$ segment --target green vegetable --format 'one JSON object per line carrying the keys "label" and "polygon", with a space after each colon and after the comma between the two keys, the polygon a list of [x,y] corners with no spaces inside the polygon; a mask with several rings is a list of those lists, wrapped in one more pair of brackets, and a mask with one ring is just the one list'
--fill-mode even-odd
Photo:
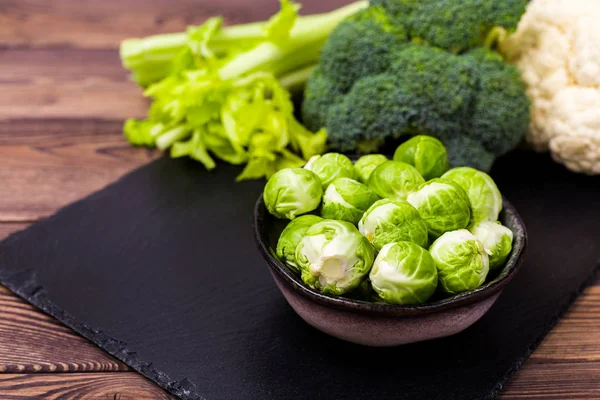
{"label": "green vegetable", "polygon": [[291,221],[282,232],[278,240],[276,251],[277,256],[291,268],[295,272],[299,272],[298,265],[296,259],[296,248],[311,226],[323,220],[321,217],[313,215],[302,215]]}
{"label": "green vegetable", "polygon": [[309,229],[297,248],[296,257],[301,270],[301,278],[308,286],[325,294],[334,295],[340,295],[348,292],[358,287],[368,274],[372,266],[374,258],[374,250],[366,238],[360,234],[356,228],[349,222],[333,220],[325,220],[314,225]]}
{"label": "green vegetable", "polygon": [[427,250],[411,242],[399,242],[386,244],[378,254],[375,260],[369,276],[373,288],[379,297],[387,303],[405,305],[423,304],[432,296],[436,289],[438,281],[438,273],[433,259]]}
{"label": "green vegetable", "polygon": [[183,64],[193,65],[200,68],[211,62],[218,67],[218,74],[221,79],[226,79],[257,71],[273,73],[278,76],[302,70],[304,66],[316,63],[323,43],[335,27],[347,17],[368,6],[367,1],[359,1],[328,13],[305,16],[298,16],[299,5],[289,0],[281,0],[281,10],[267,21],[221,27],[222,17],[209,18],[202,26],[189,26],[186,32],[163,34],[142,38],[125,39],[120,45],[120,56],[124,67],[132,72],[133,79],[142,87],[157,82],[170,75]]}
{"label": "green vegetable", "polygon": [[286,218],[292,220],[297,216],[315,210],[319,205],[323,195],[321,184],[317,176],[312,172],[302,168],[287,168],[277,172],[270,178],[265,186],[263,194],[264,202],[266,207],[271,214],[278,218]]}
{"label": "green vegetable", "polygon": [[400,199],[405,200],[409,194],[417,190],[425,181],[416,168],[408,164],[397,161],[386,161],[374,169],[368,180],[368,186],[379,196],[385,198]]}
{"label": "green vegetable", "polygon": [[498,268],[504,265],[505,262],[512,249],[513,232],[506,227],[501,225],[500,222],[484,221],[475,225],[471,230],[471,232],[483,246],[489,257],[489,266],[491,270]]}
{"label": "green vegetable", "polygon": [[368,179],[375,168],[388,160],[386,156],[379,154],[369,154],[361,157],[354,163],[354,167],[358,180],[363,183],[367,183]]}
{"label": "green vegetable", "polygon": [[470,200],[472,210],[471,225],[475,224],[482,221],[496,221],[502,208],[502,196],[498,188],[492,178],[484,172],[468,167],[458,167],[450,170],[441,177],[455,182],[465,190]]}
{"label": "green vegetable", "polygon": [[320,179],[324,190],[335,180],[343,177],[353,179],[355,178],[355,174],[354,167],[349,158],[341,154],[335,153],[327,153],[321,156],[315,154],[306,164],[304,168],[314,172]]}
{"label": "green vegetable", "polygon": [[435,178],[422,185],[419,190],[409,195],[407,201],[416,208],[426,224],[430,235],[435,239],[446,232],[466,228],[469,223],[471,215],[471,207],[469,199],[465,191],[455,182],[439,178]]}
{"label": "green vegetable", "polygon": [[425,180],[441,177],[448,169],[449,162],[446,150],[442,142],[432,136],[418,135],[401,144],[396,150],[394,154],[394,160],[404,162],[414,166],[419,172]]}
{"label": "green vegetable", "polygon": [[438,278],[442,289],[449,294],[456,294],[475,289],[483,284],[489,271],[489,261],[487,253],[480,242],[467,229],[461,229],[456,231],[446,232],[431,245],[429,251],[435,263],[438,273]]}
{"label": "green vegetable", "polygon": [[372,243],[376,250],[380,251],[385,245],[393,242],[404,241],[409,241],[423,247],[427,246],[428,240],[428,228],[416,209],[407,202],[402,200],[383,199],[374,203],[364,214],[358,224],[359,231]]}
{"label": "green vegetable", "polygon": [[388,0],[372,1],[370,7],[351,16],[335,28],[323,47],[320,60],[306,87],[302,113],[304,122],[309,129],[315,130],[326,127],[330,148],[339,151],[374,151],[386,142],[395,140],[402,136],[423,134],[439,138],[446,146],[451,166],[467,165],[488,171],[496,157],[509,151],[519,144],[529,126],[529,101],[517,68],[506,63],[494,48],[506,31],[514,31],[528,0],[499,1],[495,0]]}
{"label": "green vegetable", "polygon": [[301,167],[311,157],[325,150],[326,133],[323,129],[314,134],[296,121],[290,94],[282,84],[300,86],[308,78],[325,40],[336,25],[346,17],[365,7],[367,2],[359,2],[325,14],[303,17],[297,17],[298,5],[288,0],[281,0],[281,10],[268,21],[222,28],[222,18],[210,18],[201,26],[189,27],[185,33],[160,35],[142,39],[128,39],[121,44],[121,57],[124,67],[132,71],[134,79],[145,88],[144,95],[153,99],[146,120],[127,120],[124,127],[125,136],[132,145],[154,146],[164,151],[169,150],[172,157],[188,156],[199,161],[209,170],[216,166],[215,157],[233,164],[246,164],[244,171],[238,176],[238,180],[269,177],[278,170],[288,167]]}
{"label": "green vegetable", "polygon": [[348,178],[338,178],[329,185],[324,194],[321,211],[322,218],[331,219],[343,220],[353,224],[357,224],[365,212],[373,203],[379,199],[378,197],[368,186]]}

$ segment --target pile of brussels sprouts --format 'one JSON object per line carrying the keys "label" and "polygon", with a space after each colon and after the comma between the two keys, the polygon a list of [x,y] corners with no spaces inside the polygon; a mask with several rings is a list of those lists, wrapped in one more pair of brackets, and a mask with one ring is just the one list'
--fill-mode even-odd
{"label": "pile of brussels sprouts", "polygon": [[264,203],[274,217],[292,220],[281,233],[276,250],[277,256],[310,287],[324,294],[338,296],[361,292],[371,301],[405,305],[423,304],[437,291],[452,295],[475,289],[484,283],[489,272],[502,267],[512,248],[513,233],[497,221],[502,207],[502,196],[492,178],[485,173],[469,167],[449,168],[446,150],[440,140],[427,136],[416,136],[397,147],[392,161],[379,154],[365,155],[354,163],[345,155],[330,153],[314,157],[302,168],[282,169],[271,177],[264,188]]}

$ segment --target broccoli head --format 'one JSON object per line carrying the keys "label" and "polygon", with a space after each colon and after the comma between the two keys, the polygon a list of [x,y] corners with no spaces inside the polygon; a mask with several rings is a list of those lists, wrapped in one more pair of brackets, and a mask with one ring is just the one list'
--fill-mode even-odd
{"label": "broccoli head", "polygon": [[320,68],[323,74],[330,78],[338,88],[347,91],[351,88],[355,81],[363,77],[376,74],[385,71],[392,60],[392,49],[399,46],[408,39],[403,27],[397,27],[391,23],[383,9],[379,7],[371,7],[359,12],[348,19],[340,23],[327,40],[321,50],[321,57]]}
{"label": "broccoli head", "polygon": [[425,134],[437,137],[447,146],[451,163],[455,165],[468,165],[484,170],[489,170],[495,158],[511,150],[519,144],[529,124],[529,102],[517,68],[506,63],[493,47],[499,31],[515,29],[527,0],[509,0],[502,2],[491,0],[372,0],[369,8],[349,18],[337,27],[324,45],[318,66],[308,82],[303,105],[303,121],[312,130],[326,127],[330,148],[342,151],[374,150],[382,144],[406,135]]}

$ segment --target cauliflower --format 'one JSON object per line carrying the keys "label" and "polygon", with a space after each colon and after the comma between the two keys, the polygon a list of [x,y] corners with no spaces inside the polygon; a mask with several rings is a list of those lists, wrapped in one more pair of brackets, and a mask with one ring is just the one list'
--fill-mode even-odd
{"label": "cauliflower", "polygon": [[507,58],[518,66],[528,87],[528,95],[532,101],[531,112],[531,124],[527,139],[537,151],[550,150],[553,158],[573,171],[600,175],[600,23],[600,0],[532,0],[515,33],[503,41],[501,48]]}

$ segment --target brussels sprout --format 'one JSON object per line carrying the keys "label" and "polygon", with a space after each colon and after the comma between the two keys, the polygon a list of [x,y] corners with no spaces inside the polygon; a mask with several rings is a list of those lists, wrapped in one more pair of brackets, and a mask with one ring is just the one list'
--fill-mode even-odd
{"label": "brussels sprout", "polygon": [[408,194],[417,190],[425,181],[416,168],[408,164],[397,161],[386,161],[374,169],[368,180],[368,186],[378,195],[383,198],[401,199],[406,200]]}
{"label": "brussels sprout", "polygon": [[489,258],[483,246],[474,235],[465,229],[461,229],[454,231],[445,233],[434,242],[430,248],[430,253],[436,265],[438,273],[438,278],[441,286],[444,291],[451,294],[456,294],[475,289],[483,284],[489,271]]}
{"label": "brussels sprout", "polygon": [[372,243],[376,250],[381,250],[383,246],[389,243],[401,241],[407,241],[412,242],[420,246],[425,247],[428,242],[428,231],[425,223],[416,209],[407,202],[403,200],[382,199],[374,203],[365,213],[358,224],[359,231]]}
{"label": "brussels sprout", "polygon": [[271,214],[278,218],[286,218],[292,220],[298,215],[309,212],[316,209],[320,204],[323,193],[320,180],[313,172],[300,168],[287,168],[279,171],[272,175],[265,186],[263,196],[266,207]]}
{"label": "brussels sprout", "polygon": [[310,158],[304,168],[313,172],[318,176],[322,184],[324,191],[335,179],[343,177],[354,179],[355,177],[355,172],[353,162],[347,157],[338,153],[327,153],[323,155],[316,155]]}
{"label": "brussels sprout", "polygon": [[324,194],[321,212],[322,217],[328,219],[334,219],[347,221],[353,224],[357,224],[366,210],[379,198],[368,186],[348,178],[338,178],[329,185]]}
{"label": "brussels sprout", "polygon": [[465,190],[471,202],[472,211],[471,226],[482,221],[496,221],[502,208],[502,197],[498,188],[492,178],[484,172],[468,167],[460,167],[451,169],[441,177],[455,182]]}
{"label": "brussels sprout", "polygon": [[350,222],[334,220],[324,220],[310,227],[296,249],[296,258],[301,271],[301,278],[308,286],[325,294],[334,295],[341,295],[358,287],[370,271],[374,258],[374,250],[366,238],[360,234],[356,228]]}
{"label": "brussels sprout", "polygon": [[435,239],[446,232],[464,228],[468,226],[471,211],[469,199],[466,193],[459,185],[454,182],[439,178],[435,178],[422,185],[418,191],[409,195],[407,201],[416,208],[426,224],[430,235]]}
{"label": "brussels sprout", "polygon": [[366,184],[370,175],[376,167],[388,160],[386,156],[379,154],[370,154],[361,157],[355,162],[354,166],[357,177],[359,181]]}
{"label": "brussels sprout", "polygon": [[388,243],[383,247],[376,258],[369,276],[373,288],[380,298],[388,303],[405,305],[422,304],[426,302],[436,290],[438,279],[438,273],[433,259],[427,250],[411,242]]}
{"label": "brussels sprout", "polygon": [[503,265],[512,249],[513,232],[508,228],[500,224],[500,222],[484,221],[475,225],[471,230],[471,232],[483,246],[489,257],[489,263],[491,271]]}
{"label": "brussels sprout", "polygon": [[314,215],[303,215],[290,222],[282,232],[278,240],[276,251],[278,257],[295,272],[300,272],[296,261],[296,248],[311,226],[323,220],[321,217]]}
{"label": "brussels sprout", "polygon": [[446,149],[441,141],[433,137],[424,135],[418,135],[401,144],[395,151],[393,159],[399,161],[407,163],[416,167],[426,181],[441,176],[449,169],[449,162]]}

